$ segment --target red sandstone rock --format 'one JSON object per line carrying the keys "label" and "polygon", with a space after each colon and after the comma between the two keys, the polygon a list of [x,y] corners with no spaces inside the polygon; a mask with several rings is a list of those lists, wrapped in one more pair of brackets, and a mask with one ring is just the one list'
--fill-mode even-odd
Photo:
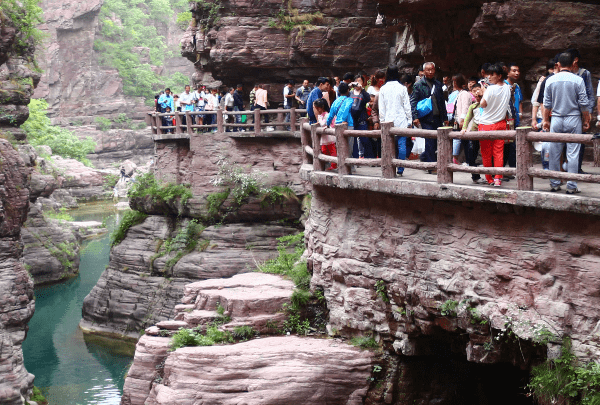
{"label": "red sandstone rock", "polygon": [[[368,388],[367,379],[370,375],[373,360],[371,352],[360,350],[336,340],[316,339],[293,337],[270,337],[233,345],[183,348],[169,354],[165,364],[163,381],[159,384],[155,384],[145,404],[152,405],[190,405],[195,403],[264,405],[275,404],[336,404],[355,405],[362,404]],[[144,403],[131,401],[122,404],[131,405]]]}

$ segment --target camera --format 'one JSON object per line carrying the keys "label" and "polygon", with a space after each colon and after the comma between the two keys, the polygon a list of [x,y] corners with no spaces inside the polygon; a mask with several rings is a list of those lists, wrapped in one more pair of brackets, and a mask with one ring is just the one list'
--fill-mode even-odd
{"label": "camera", "polygon": [[358,82],[351,82],[350,85],[350,87],[355,87],[359,86]]}

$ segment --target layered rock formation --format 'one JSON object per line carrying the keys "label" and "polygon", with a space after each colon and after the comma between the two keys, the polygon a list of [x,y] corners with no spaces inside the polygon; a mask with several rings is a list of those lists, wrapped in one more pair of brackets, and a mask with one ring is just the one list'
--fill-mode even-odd
{"label": "layered rock formation", "polygon": [[[490,204],[468,204],[398,197],[382,194],[315,187],[310,219],[307,224],[308,259],[313,271],[312,285],[324,288],[330,314],[330,329],[345,334],[376,333],[397,352],[409,357],[433,352],[431,342],[437,339],[454,340],[455,350],[473,362],[488,363],[509,362],[524,367],[544,354],[532,342],[560,343],[562,336],[569,335],[573,341],[575,351],[581,358],[598,361],[600,354],[597,327],[599,321],[595,288],[597,277],[594,271],[600,261],[593,223],[583,215],[539,209],[524,212],[500,209]],[[519,337],[521,349],[515,350],[515,341],[506,338],[512,333]]]}
{"label": "layered rock formation", "polygon": [[26,336],[27,324],[34,311],[33,283],[21,261],[23,246],[21,239],[21,227],[26,218],[30,198],[29,183],[29,176],[31,169],[11,143],[24,138],[24,134],[16,127],[27,119],[29,98],[39,77],[33,70],[33,44],[19,32],[8,18],[0,10],[0,92],[2,96],[0,100],[0,280],[2,287],[0,291],[0,403],[8,405],[22,405],[31,393],[34,378],[24,367],[21,345]]}

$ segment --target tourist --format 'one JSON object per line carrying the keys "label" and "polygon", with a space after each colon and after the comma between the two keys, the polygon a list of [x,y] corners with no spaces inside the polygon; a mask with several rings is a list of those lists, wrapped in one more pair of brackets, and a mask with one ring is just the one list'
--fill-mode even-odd
{"label": "tourist", "polygon": [[[326,100],[321,98],[314,101],[313,106],[313,111],[317,119],[318,124],[323,127],[326,127],[330,108]],[[323,154],[335,157],[337,156],[336,143],[336,139],[335,135],[331,135],[323,134],[320,140],[321,151]],[[333,170],[337,169],[337,163],[331,163],[330,167],[326,170]]]}
{"label": "tourist", "polygon": [[385,84],[385,70],[380,69],[372,76],[371,81],[371,85],[368,87],[367,92],[372,95],[376,96],[379,92],[381,87]]}
{"label": "tourist", "polygon": [[[581,57],[580,52],[576,49],[569,49],[564,52],[571,54],[574,60],[571,71],[583,79],[585,84],[586,90],[586,94],[588,98],[588,102],[587,109],[591,116],[593,112],[595,101],[593,89],[592,84],[592,80],[591,73],[587,70],[580,67]],[[582,166],[585,148],[585,144],[581,144],[578,161],[578,173],[585,174],[582,169]]]}
{"label": "tourist", "polygon": [[164,113],[166,112],[166,107],[170,107],[172,112],[174,109],[174,102],[173,97],[172,97],[170,88],[166,88],[163,94],[160,95],[157,102],[159,112]]}
{"label": "tourist", "polygon": [[[193,95],[190,91],[190,86],[186,84],[184,93],[180,94],[179,100],[181,107],[182,112],[185,114],[187,111],[192,112],[194,111],[195,100]],[[187,120],[185,115],[183,115],[182,120],[182,125],[187,125]],[[191,122],[193,125],[194,120],[192,116]]]}
{"label": "tourist", "polygon": [[[565,52],[558,57],[558,73],[547,79],[544,97],[544,116],[542,125],[544,129],[554,133],[567,133],[580,134],[589,129],[590,113],[588,109],[589,103],[586,92],[585,80],[572,72],[574,59],[573,54]],[[572,173],[578,173],[578,160],[581,144],[568,142],[566,146],[567,152],[567,172]],[[560,167],[560,159],[565,142],[551,142],[550,149],[549,169],[557,172]],[[568,181],[566,194],[574,194],[580,192],[575,181]],[[561,189],[561,180],[550,179],[551,191],[555,192]]]}
{"label": "tourist", "polygon": [[346,84],[350,85],[350,84],[354,79],[354,75],[350,72],[346,72],[348,73],[345,73],[342,79]]}
{"label": "tourist", "polygon": [[[258,86],[258,90],[256,92],[256,108],[262,110],[267,110],[268,106],[268,93],[263,84],[259,84]],[[267,124],[269,123],[269,119],[268,114],[260,114],[265,117],[264,118],[264,123]]]}
{"label": "tourist", "polygon": [[337,98],[337,92],[331,87],[331,83],[335,83],[335,81],[333,78],[329,78],[329,81],[330,85],[327,91],[323,93],[323,99],[324,97],[327,101],[330,107],[335,99]]}
{"label": "tourist", "polygon": [[[482,110],[480,107],[480,103],[483,95],[483,89],[479,83],[472,84],[471,93],[475,98],[475,103],[471,104],[468,109],[464,120],[463,121],[461,133],[476,131],[478,131],[478,127],[480,122],[480,117]],[[466,161],[469,166],[473,167],[477,166],[476,162],[480,148],[480,143],[476,140],[469,140],[462,144],[466,147],[464,147]],[[487,181],[482,179],[480,175],[473,173],[472,178],[473,183],[478,184],[487,184]]]}
{"label": "tourist", "polygon": [[[390,65],[386,70],[385,83],[380,89],[378,103],[379,121],[384,122],[394,122],[394,127],[401,128],[407,128],[411,126],[412,118],[412,113],[410,97],[406,88],[400,82],[400,77],[398,67],[394,65]],[[407,138],[403,136],[399,136],[396,140],[397,146],[397,158],[403,160],[407,158]],[[403,175],[404,168],[400,167],[396,169],[399,176]]]}
{"label": "tourist", "polygon": [[[532,128],[537,131],[537,130],[541,130],[541,123],[543,118],[542,109],[538,100],[542,84],[546,78],[543,74],[539,79],[537,83],[531,99],[532,107]],[[546,70],[549,76],[554,73],[554,68],[555,64],[554,59],[550,59],[546,66]]]}
{"label": "tourist", "polygon": [[[429,130],[437,130],[438,127],[442,126],[446,113],[442,90],[442,83],[435,79],[436,68],[433,62],[424,63],[424,78],[418,82],[414,84],[411,99],[412,117],[414,126]],[[425,139],[425,149],[421,156],[421,161],[426,162],[436,162],[437,139]],[[429,98],[431,97],[433,110],[426,115],[419,118],[417,111],[417,105],[419,101]],[[435,171],[429,170],[428,172],[433,174]]]}
{"label": "tourist", "polygon": [[307,100],[307,112],[310,124],[316,123],[317,121],[312,108],[314,102],[318,99],[323,98],[323,92],[327,92],[330,87],[330,79],[325,77],[319,77],[316,83]]}
{"label": "tourist", "polygon": [[[212,88],[205,92],[206,96],[206,100],[205,111],[217,111],[219,102],[216,88]],[[210,114],[205,115],[204,124],[207,125],[216,125],[216,115]],[[214,132],[214,128],[210,131]]]}
{"label": "tourist", "polygon": [[255,98],[257,89],[258,91],[258,86],[256,83],[253,88],[250,92],[249,97],[250,111],[252,111],[255,109],[256,103],[255,105],[256,97]]}
{"label": "tourist", "polygon": [[[508,120],[509,128],[514,130],[520,126],[520,117],[522,113],[522,103],[523,97],[521,89],[517,82],[520,77],[520,69],[518,65],[514,63],[509,63],[506,67],[507,77],[504,82],[511,87],[511,98],[510,109],[512,117]],[[504,145],[504,166],[508,165],[509,167],[516,168],[516,143],[512,140],[507,140]],[[509,181],[510,179],[514,179],[514,176],[504,176],[502,181]]]}
{"label": "tourist", "polygon": [[[233,94],[234,102],[234,107],[233,111],[244,111],[245,108],[243,100],[243,84],[238,84]],[[242,116],[238,113],[235,117],[235,124],[242,124]],[[240,131],[244,132],[244,129],[239,127],[235,127],[234,132]]]}
{"label": "tourist", "polygon": [[[339,97],[333,102],[326,123],[328,127],[333,127],[332,122],[335,116],[335,125],[340,125],[345,123],[348,125],[348,129],[353,129],[354,124],[352,116],[350,112],[353,103],[353,99],[349,95],[349,86],[345,81],[340,83],[339,88]],[[354,137],[348,137],[349,155],[352,156],[354,145]]]}
{"label": "tourist", "polygon": [[484,90],[488,87],[490,83],[488,79],[489,75],[487,72],[489,68],[492,65],[489,63],[485,63],[480,67],[479,74],[480,74],[479,83]]}
{"label": "tourist", "polygon": [[[454,130],[458,130],[462,129],[465,118],[471,104],[471,94],[467,89],[467,84],[466,79],[463,74],[458,74],[452,77],[452,88],[459,93],[456,95],[454,104],[452,108],[453,114],[450,120]],[[460,153],[461,145],[462,145],[466,155],[467,141],[462,141],[458,139],[453,139],[453,164],[459,164],[458,157]]]}
{"label": "tourist", "polygon": [[[223,103],[226,111],[234,111],[234,94],[235,88],[231,87],[228,92],[223,99]],[[234,118],[233,114],[227,114],[227,118],[226,123],[231,124],[234,122]],[[226,130],[226,132],[230,132],[232,128],[228,126]]]}
{"label": "tourist", "polygon": [[[294,81],[290,79],[284,87],[283,92],[283,108],[288,110],[292,108],[293,101],[295,96],[293,89]],[[286,113],[285,122],[290,122],[290,112]],[[288,130],[292,129],[288,126]]]}
{"label": "tourist", "polygon": [[445,74],[442,78],[442,88],[445,101],[446,99],[449,103],[451,102],[449,98],[450,94],[451,94],[457,91],[458,90],[453,87],[452,88],[451,80],[451,76]]}
{"label": "tourist", "polygon": [[333,79],[335,80],[332,82],[336,84],[333,86],[333,90],[335,91],[337,98],[339,86],[340,82],[340,80],[339,76],[335,76]]}
{"label": "tourist", "polygon": [[422,80],[425,74],[424,69],[424,65],[419,65],[418,72],[416,76],[415,77],[415,83],[417,83],[421,80]]}
{"label": "tourist", "polygon": [[[304,109],[308,109],[309,105],[307,104],[308,98],[312,90],[309,85],[309,81],[305,79],[303,82],[302,86],[297,89],[295,97],[299,104],[299,108]],[[310,107],[312,108],[312,104]]]}
{"label": "tourist", "polygon": [[[193,94],[194,99],[196,100],[195,111],[204,111],[206,102],[206,96],[203,85],[199,84],[196,91]],[[204,117],[202,114],[197,115],[196,121],[198,125],[203,125]]]}
{"label": "tourist", "polygon": [[[487,72],[489,85],[483,95],[480,105],[483,110],[480,117],[479,131],[507,130],[507,122],[506,118],[511,99],[511,91],[510,86],[506,85],[504,81],[506,73],[498,63],[487,68]],[[504,141],[500,139],[490,140],[481,139],[480,143],[482,159],[484,167],[504,167]],[[502,183],[502,175],[496,175],[494,179],[491,175],[486,174],[486,179],[489,184],[499,188]]]}
{"label": "tourist", "polygon": [[401,84],[405,86],[409,95],[411,95],[413,91],[413,87],[415,82],[415,78],[414,75],[404,74],[401,78],[400,80]]}
{"label": "tourist", "polygon": [[[366,105],[370,100],[370,95],[365,89],[365,77],[360,75],[355,75],[355,81],[351,83],[352,92],[349,94],[353,101],[351,112],[355,130],[366,130],[368,129]],[[365,159],[365,149],[367,152],[367,156],[371,158],[373,157],[373,149],[371,143],[371,139],[367,137],[357,137],[358,155],[359,159]]]}
{"label": "tourist", "polygon": [[[173,127],[171,126],[175,125],[175,121],[173,115],[168,115],[163,117],[163,125],[169,127]],[[170,106],[167,106],[165,110],[165,114],[170,114],[172,110]],[[167,129],[166,128],[165,133],[173,133],[173,129]]]}

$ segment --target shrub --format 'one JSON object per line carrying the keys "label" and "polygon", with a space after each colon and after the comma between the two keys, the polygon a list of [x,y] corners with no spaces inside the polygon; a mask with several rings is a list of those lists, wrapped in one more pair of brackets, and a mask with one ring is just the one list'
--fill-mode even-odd
{"label": "shrub", "polygon": [[353,337],[351,340],[351,344],[355,346],[359,347],[363,349],[371,349],[378,348],[378,344],[377,343],[373,337],[357,336],[358,337]]}
{"label": "shrub", "polygon": [[192,193],[188,185],[168,183],[159,183],[151,172],[149,172],[141,176],[137,177],[135,182],[128,192],[128,198],[142,198],[149,195],[155,203],[169,203],[178,198],[179,198],[182,204],[186,203],[188,199],[192,197]]}
{"label": "shrub", "polygon": [[385,282],[382,280],[378,280],[375,284],[376,295],[382,299],[385,303],[389,303],[390,301],[389,297],[387,295],[387,290]]}
{"label": "shrub", "polygon": [[176,22],[180,29],[185,30],[188,28],[189,24],[192,19],[192,13],[189,11],[178,13]]}
{"label": "shrub", "polygon": [[34,43],[39,43],[43,37],[42,32],[36,27],[43,22],[43,11],[39,6],[40,0],[2,0],[0,3],[0,22],[7,18],[14,25],[20,35],[13,46],[19,55],[27,46],[27,41],[32,39]]}
{"label": "shrub", "polygon": [[251,339],[256,335],[256,331],[250,326],[246,325],[242,326],[234,327],[234,331],[232,333],[232,334],[234,338],[239,340],[246,341]]}
{"label": "shrub", "polygon": [[457,314],[457,308],[459,304],[457,301],[453,300],[448,300],[442,304],[440,308],[442,316],[456,316]]}
{"label": "shrub", "polygon": [[138,211],[127,211],[123,216],[120,222],[111,235],[111,246],[114,246],[118,244],[124,239],[129,228],[142,222],[149,216]]}
{"label": "shrub", "polygon": [[104,117],[97,117],[95,118],[96,126],[97,128],[102,131],[107,131],[111,128],[112,124],[111,120]]}
{"label": "shrub", "polygon": [[89,136],[82,140],[71,132],[63,128],[57,126],[51,125],[50,120],[47,116],[48,103],[42,99],[31,99],[29,106],[30,114],[28,120],[20,127],[26,132],[29,143],[34,146],[42,145],[46,145],[50,147],[54,154],[67,158],[73,158],[88,166],[92,165],[86,156],[95,150],[96,144]]}
{"label": "shrub", "polygon": [[30,400],[35,402],[39,405],[46,405],[49,403],[48,402],[42,393],[40,389],[34,386],[32,390],[32,395],[30,399]]}

